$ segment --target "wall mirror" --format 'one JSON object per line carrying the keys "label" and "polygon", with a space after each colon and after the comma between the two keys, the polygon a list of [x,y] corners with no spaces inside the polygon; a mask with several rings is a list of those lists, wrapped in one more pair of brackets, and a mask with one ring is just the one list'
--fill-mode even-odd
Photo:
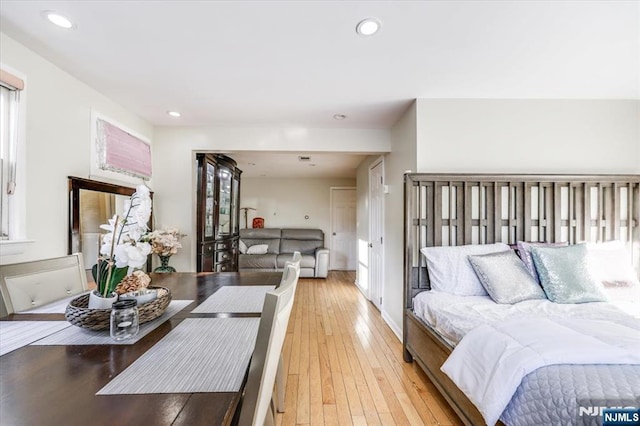
{"label": "wall mirror", "polygon": [[[90,269],[97,261],[99,250],[99,235],[106,232],[98,227],[105,223],[117,213],[121,214],[125,201],[135,192],[135,188],[70,176],[68,181],[69,189],[69,219],[68,254],[82,252],[86,270]],[[147,260],[147,271],[150,271],[151,262]],[[149,227],[153,227],[150,222]]]}

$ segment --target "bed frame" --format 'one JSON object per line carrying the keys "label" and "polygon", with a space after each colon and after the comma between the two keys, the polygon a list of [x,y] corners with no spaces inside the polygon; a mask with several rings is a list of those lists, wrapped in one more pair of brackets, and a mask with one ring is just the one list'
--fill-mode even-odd
{"label": "bed frame", "polygon": [[404,361],[409,362],[415,360],[466,425],[484,424],[484,420],[476,408],[448,377],[439,369],[452,351],[452,347],[433,330],[413,313],[412,299],[415,295],[430,288],[425,260],[418,250],[426,246],[446,246],[502,242],[513,245],[518,241],[541,241],[554,242],[567,241],[571,244],[584,241],[598,242],[616,239],[625,241],[636,272],[640,271],[640,175],[513,175],[419,174],[407,173],[405,179],[404,262],[405,266],[404,283],[405,298],[403,328]]}

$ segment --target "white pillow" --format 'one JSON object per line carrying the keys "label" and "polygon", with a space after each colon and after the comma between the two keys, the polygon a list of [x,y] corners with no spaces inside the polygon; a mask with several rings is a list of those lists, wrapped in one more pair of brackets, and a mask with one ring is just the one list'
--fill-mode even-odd
{"label": "white pillow", "polygon": [[433,247],[425,247],[420,250],[426,258],[431,289],[458,295],[469,296],[485,296],[487,293],[477,276],[468,258],[469,255],[479,255],[505,251],[510,249],[509,245],[502,243],[495,244]]}
{"label": "white pillow", "polygon": [[247,250],[247,245],[241,240],[239,240],[239,252],[242,254],[246,254]]}
{"label": "white pillow", "polygon": [[252,255],[253,254],[267,254],[268,250],[268,245],[266,244],[259,244],[251,246],[246,250],[246,254]]}
{"label": "white pillow", "polygon": [[625,246],[625,242],[615,240],[602,243],[588,243],[587,248],[590,270],[593,275],[605,288],[616,287],[631,287],[640,285],[638,278],[631,262],[631,257]]}
{"label": "white pillow", "polygon": [[590,269],[596,280],[602,285],[602,289],[607,297],[608,301],[625,312],[635,317],[640,318],[640,284],[624,242],[618,240],[601,243],[587,243],[587,249]]}

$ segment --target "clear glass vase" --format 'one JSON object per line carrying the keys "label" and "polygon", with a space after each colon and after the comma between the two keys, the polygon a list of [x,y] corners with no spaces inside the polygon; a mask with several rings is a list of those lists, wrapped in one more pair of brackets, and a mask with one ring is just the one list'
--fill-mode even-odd
{"label": "clear glass vase", "polygon": [[171,266],[169,266],[169,260],[171,256],[169,255],[167,256],[159,255],[159,258],[161,262],[161,266],[155,268],[153,272],[158,273],[167,273],[176,272],[176,269]]}

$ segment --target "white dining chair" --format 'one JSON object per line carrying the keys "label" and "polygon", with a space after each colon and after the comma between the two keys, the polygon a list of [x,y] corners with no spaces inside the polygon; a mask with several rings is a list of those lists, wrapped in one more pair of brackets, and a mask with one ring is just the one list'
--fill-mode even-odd
{"label": "white dining chair", "polygon": [[57,300],[87,291],[87,281],[82,254],[76,253],[71,255],[55,258],[5,265],[0,266],[0,295],[2,299],[0,306],[0,317],[17,312],[27,311]]}
{"label": "white dining chair", "polygon": [[288,278],[287,276],[289,272],[288,265],[292,265],[295,268],[297,277],[299,277],[300,273],[300,270],[301,254],[298,250],[293,253],[292,259],[285,262],[285,267],[283,268],[283,272],[280,286]]}
{"label": "white dining chair", "polygon": [[[284,366],[283,356],[281,355],[278,366],[275,389],[276,391],[276,399],[275,397],[277,411],[281,413],[285,412],[285,399],[286,377]],[[285,266],[280,285],[286,285],[287,279],[291,280],[296,288],[300,274],[301,253],[299,251],[295,251],[291,260],[285,262]],[[295,282],[288,274],[295,274]]]}
{"label": "white dining chair", "polygon": [[239,416],[239,425],[250,425],[254,426],[273,425],[275,421],[275,415],[273,407],[273,394],[277,373],[281,365],[281,355],[288,324],[292,308],[299,275],[294,265],[286,265],[284,274],[287,278],[274,290],[266,293],[255,348],[252,357]]}

